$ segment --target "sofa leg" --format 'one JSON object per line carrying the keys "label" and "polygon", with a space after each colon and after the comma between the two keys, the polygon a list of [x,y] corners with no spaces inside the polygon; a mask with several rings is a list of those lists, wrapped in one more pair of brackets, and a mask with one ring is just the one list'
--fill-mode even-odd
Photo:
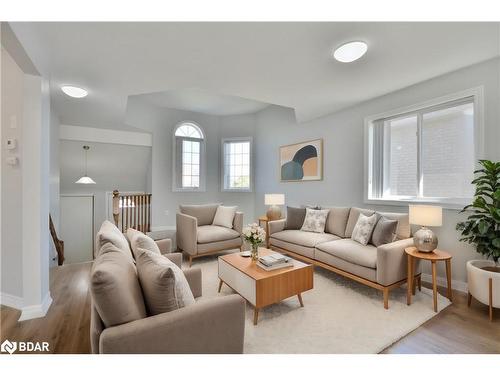
{"label": "sofa leg", "polygon": [[468,292],[468,307],[472,306],[471,305],[472,300],[472,296],[470,292]]}
{"label": "sofa leg", "polygon": [[222,279],[219,280],[218,292],[219,294],[223,285],[223,283]]}
{"label": "sofa leg", "polygon": [[192,264],[193,257],[190,255],[188,255],[189,268],[191,268]]}
{"label": "sofa leg", "polygon": [[385,309],[388,309],[389,307],[389,288],[385,287],[383,290],[384,306]]}

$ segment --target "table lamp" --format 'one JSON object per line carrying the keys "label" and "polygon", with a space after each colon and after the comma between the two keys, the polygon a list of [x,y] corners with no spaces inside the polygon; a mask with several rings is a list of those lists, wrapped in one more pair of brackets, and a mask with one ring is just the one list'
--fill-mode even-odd
{"label": "table lamp", "polygon": [[418,251],[430,253],[437,248],[438,242],[437,236],[426,226],[434,227],[438,227],[442,225],[442,207],[426,205],[409,205],[409,223],[423,226],[414,234],[414,244]]}
{"label": "table lamp", "polygon": [[284,205],[285,199],[285,198],[284,194],[265,194],[265,204],[266,206],[270,206],[267,211],[266,215],[267,217],[270,221],[277,220],[281,218],[281,210],[279,206],[280,205]]}

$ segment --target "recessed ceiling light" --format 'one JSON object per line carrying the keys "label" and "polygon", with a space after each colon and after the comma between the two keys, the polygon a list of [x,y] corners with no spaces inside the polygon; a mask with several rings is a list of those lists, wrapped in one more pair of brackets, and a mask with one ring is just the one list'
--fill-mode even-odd
{"label": "recessed ceiling light", "polygon": [[87,96],[88,94],[87,90],[84,89],[79,87],[66,85],[61,87],[61,90],[67,95],[74,98],[82,98]]}
{"label": "recessed ceiling light", "polygon": [[335,49],[333,55],[336,60],[342,62],[347,63],[352,62],[362,57],[367,51],[368,47],[366,43],[361,41],[355,41],[346,43]]}

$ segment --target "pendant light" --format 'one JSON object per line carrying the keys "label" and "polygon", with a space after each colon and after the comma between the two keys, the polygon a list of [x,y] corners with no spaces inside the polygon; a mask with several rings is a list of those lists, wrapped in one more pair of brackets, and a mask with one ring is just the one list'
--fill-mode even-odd
{"label": "pendant light", "polygon": [[83,176],[74,183],[81,184],[96,184],[96,182],[91,178],[87,176],[87,151],[89,150],[89,146],[85,145],[83,146],[84,152],[84,156],[85,172],[84,176]]}

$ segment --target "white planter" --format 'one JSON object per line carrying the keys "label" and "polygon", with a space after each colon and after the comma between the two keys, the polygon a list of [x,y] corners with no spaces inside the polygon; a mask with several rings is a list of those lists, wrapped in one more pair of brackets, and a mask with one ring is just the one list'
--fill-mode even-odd
{"label": "white planter", "polygon": [[467,262],[466,269],[467,267],[468,285],[469,293],[477,300],[486,305],[490,305],[489,288],[489,280],[492,279],[492,307],[500,308],[500,273],[483,270],[482,267],[491,266],[495,266],[494,261],[484,260],[472,260]]}

